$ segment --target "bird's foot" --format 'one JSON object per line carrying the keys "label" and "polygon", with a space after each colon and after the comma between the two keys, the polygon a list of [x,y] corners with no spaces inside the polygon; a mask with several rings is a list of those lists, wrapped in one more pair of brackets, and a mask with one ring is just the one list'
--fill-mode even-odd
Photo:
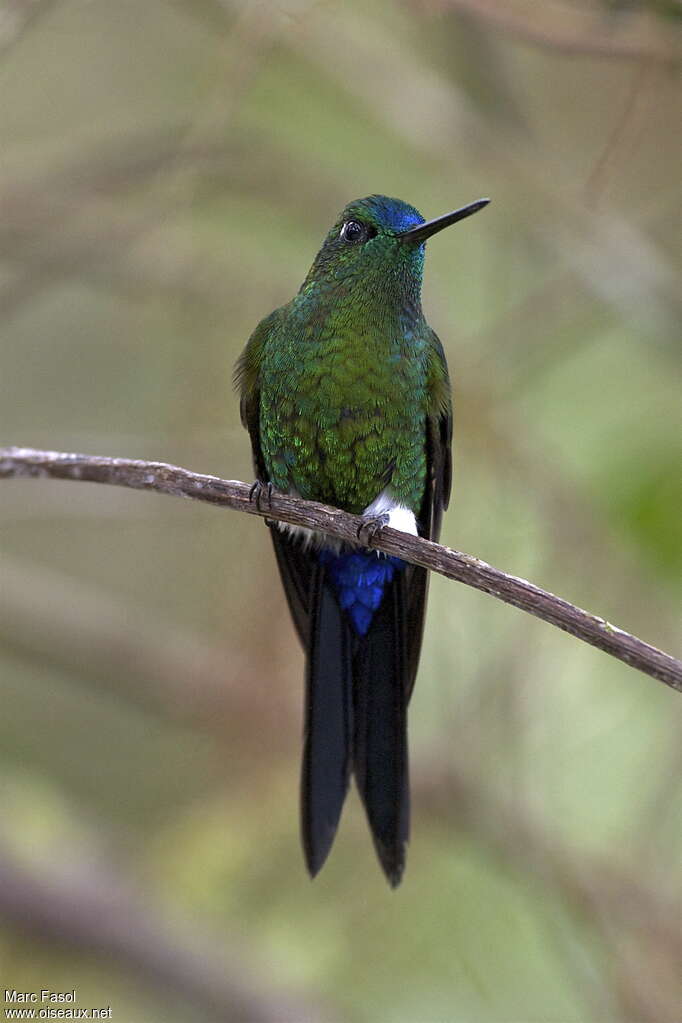
{"label": "bird's foot", "polygon": [[371,542],[381,531],[385,526],[389,525],[390,520],[390,516],[388,512],[383,513],[364,518],[357,530],[357,539],[365,546],[369,546]]}
{"label": "bird's foot", "polygon": [[273,484],[270,482],[264,482],[257,479],[249,490],[249,500],[255,504],[258,511],[260,512],[271,508],[272,502]]}

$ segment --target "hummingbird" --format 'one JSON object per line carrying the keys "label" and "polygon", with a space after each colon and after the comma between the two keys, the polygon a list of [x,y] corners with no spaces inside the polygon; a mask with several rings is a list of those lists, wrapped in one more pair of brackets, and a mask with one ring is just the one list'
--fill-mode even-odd
{"label": "hummingbird", "polygon": [[402,880],[409,832],[407,709],[418,667],[428,587],[428,571],[370,549],[366,544],[385,526],[437,541],[451,486],[452,401],[447,366],[441,343],[422,313],[421,292],[426,239],[488,205],[484,198],[428,222],[408,203],[379,194],[348,203],[334,223],[296,296],[258,323],[234,369],[242,422],[250,436],[256,479],[253,490],[257,500],[273,490],[324,503],[363,517],[356,544],[349,544],[299,527],[268,521],[275,555],[293,623],[305,653],[305,713],[300,805],[303,852],[310,875],[316,876],[331,849],[350,782],[354,774],[380,864],[392,888]]}

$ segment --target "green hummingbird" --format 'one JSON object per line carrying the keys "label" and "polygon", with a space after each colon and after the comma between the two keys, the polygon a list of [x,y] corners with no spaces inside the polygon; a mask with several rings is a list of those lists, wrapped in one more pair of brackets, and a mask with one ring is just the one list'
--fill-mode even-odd
{"label": "green hummingbird", "polygon": [[241,419],[250,435],[258,494],[266,488],[331,505],[364,517],[357,544],[348,544],[286,524],[268,523],[292,619],[306,655],[304,744],[301,785],[301,834],[306,863],[312,877],[320,870],[332,846],[352,773],[364,805],[378,858],[392,887],[401,881],[409,832],[407,708],[418,666],[427,593],[427,571],[367,548],[368,539],[385,525],[436,541],[451,485],[452,406],[448,372],[442,344],[423,316],[420,299],[426,239],[483,208],[490,200],[482,199],[430,221],[401,200],[374,195],[349,203],[334,223],[297,295],[260,322],[238,360],[234,379],[241,396]]}

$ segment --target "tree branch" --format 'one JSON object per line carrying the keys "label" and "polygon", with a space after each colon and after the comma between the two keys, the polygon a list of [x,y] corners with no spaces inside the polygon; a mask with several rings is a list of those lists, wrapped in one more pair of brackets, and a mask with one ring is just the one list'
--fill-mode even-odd
{"label": "tree branch", "polygon": [[[50,478],[96,482],[146,490],[199,500],[255,515],[317,530],[350,542],[356,542],[360,517],[320,504],[273,492],[267,508],[259,507],[251,500],[249,484],[195,473],[164,463],[9,447],[0,449],[0,478]],[[370,541],[370,546],[480,590],[548,622],[682,693],[682,662],[606,621],[525,580],[500,571],[477,558],[386,527]]]}

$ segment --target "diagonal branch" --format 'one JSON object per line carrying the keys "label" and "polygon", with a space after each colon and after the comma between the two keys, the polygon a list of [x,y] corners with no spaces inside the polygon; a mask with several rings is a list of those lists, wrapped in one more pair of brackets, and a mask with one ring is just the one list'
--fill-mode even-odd
{"label": "diagonal branch", "polygon": [[[356,542],[361,519],[344,511],[274,492],[265,509],[252,501],[249,484],[196,473],[164,463],[9,447],[0,449],[0,478],[50,478],[98,482],[190,498],[320,531],[347,541]],[[370,546],[480,590],[548,622],[675,689],[682,693],[682,662],[606,621],[523,579],[502,572],[477,558],[386,527],[370,541]]]}

